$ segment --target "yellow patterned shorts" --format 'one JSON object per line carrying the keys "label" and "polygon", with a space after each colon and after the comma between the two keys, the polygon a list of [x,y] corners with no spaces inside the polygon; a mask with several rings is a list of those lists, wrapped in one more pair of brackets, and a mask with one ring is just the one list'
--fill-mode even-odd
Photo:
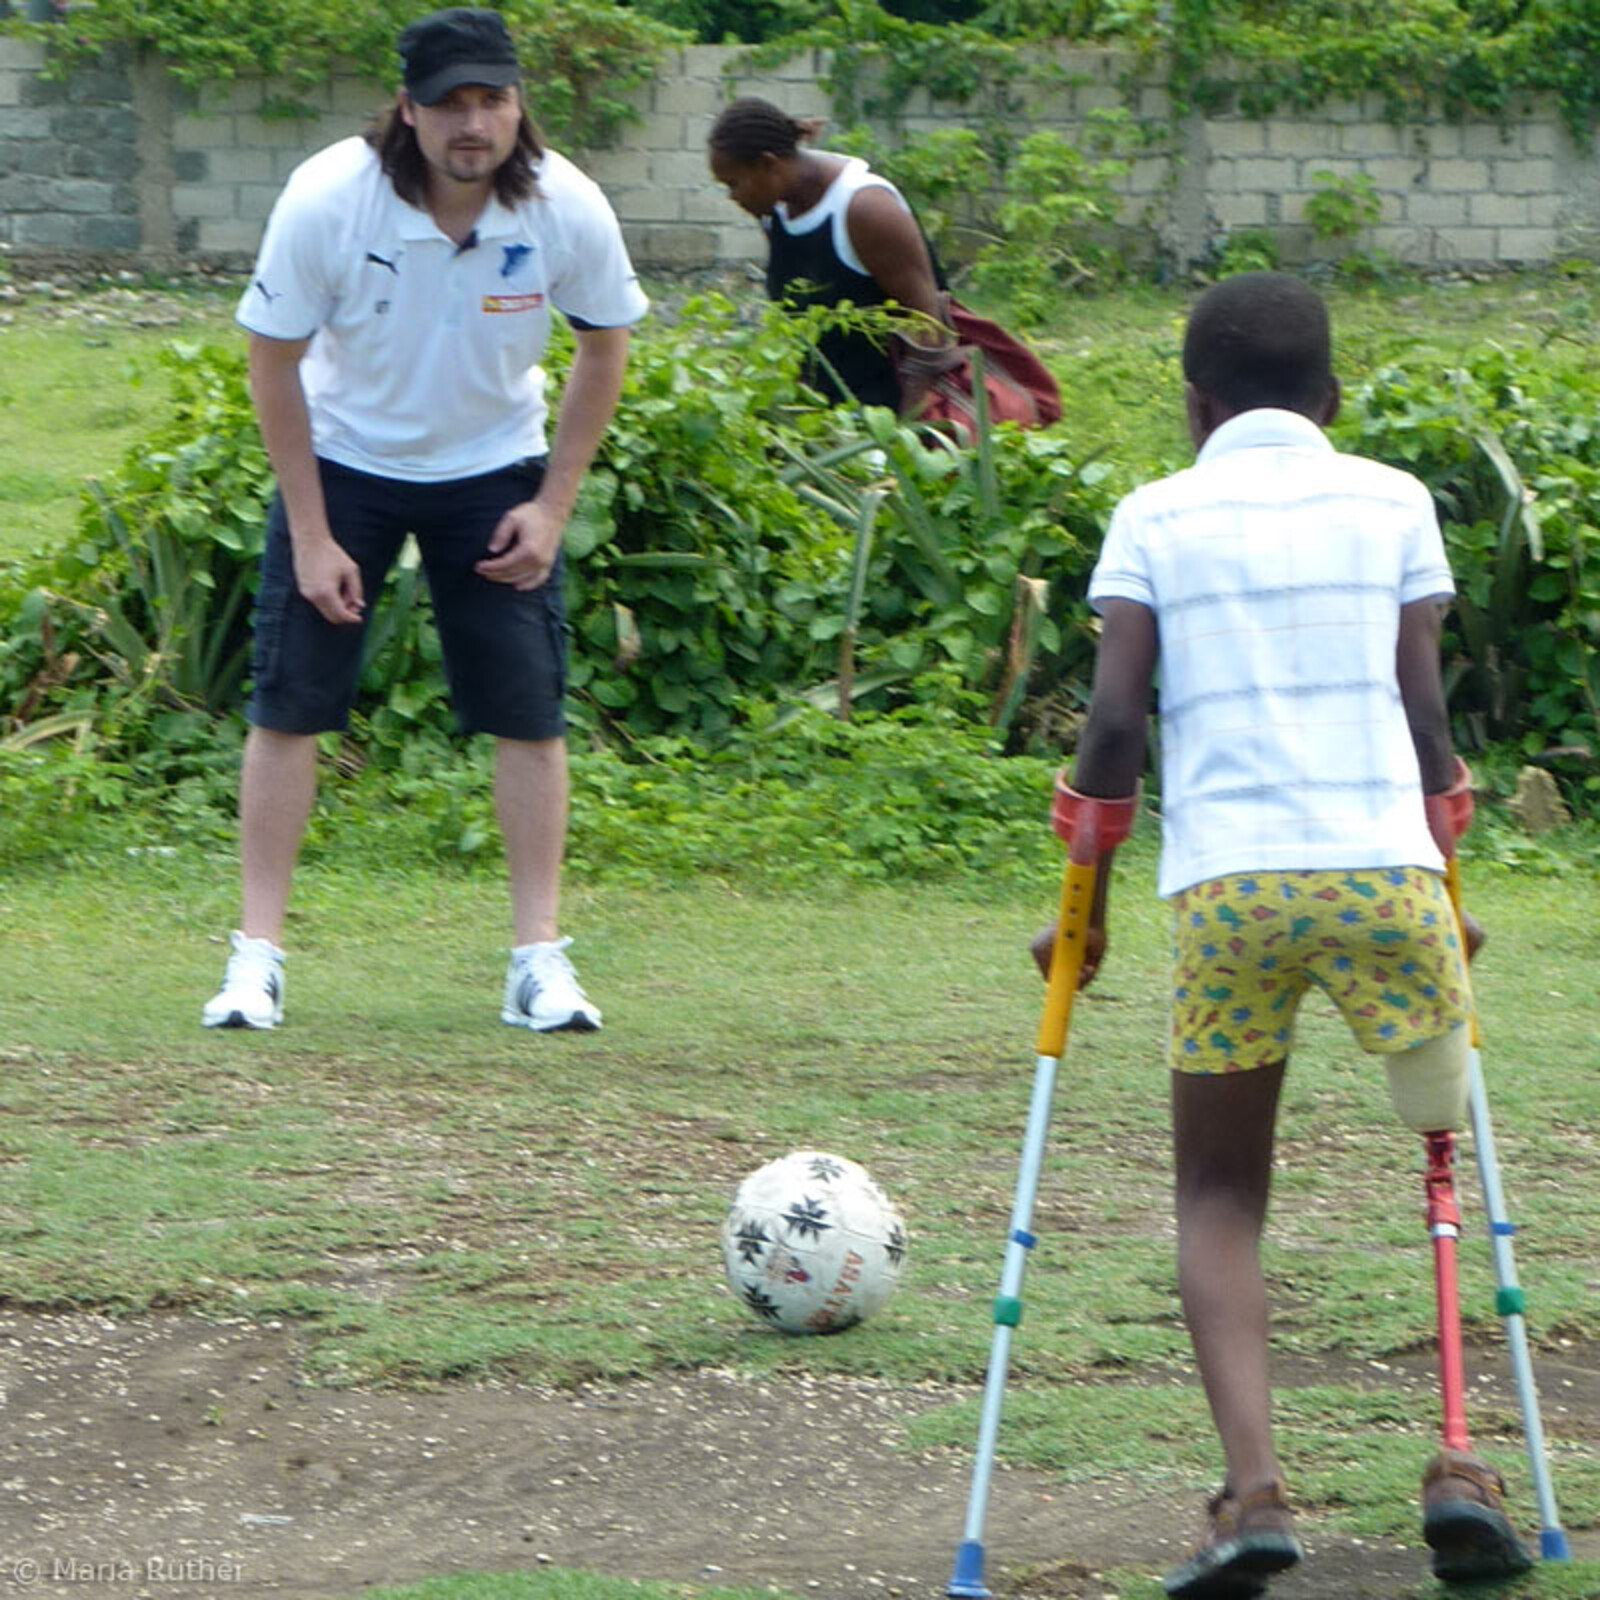
{"label": "yellow patterned shorts", "polygon": [[1332,998],[1365,1052],[1383,1054],[1402,1052],[1448,1033],[1469,1016],[1472,998],[1455,917],[1442,876],[1417,867],[1352,870],[1273,871],[1223,876],[1186,889],[1174,898],[1174,992],[1169,1060],[1174,1070],[1205,1075],[1250,1070],[1283,1060],[1289,1052],[1297,1007],[1308,987],[1315,984]]}

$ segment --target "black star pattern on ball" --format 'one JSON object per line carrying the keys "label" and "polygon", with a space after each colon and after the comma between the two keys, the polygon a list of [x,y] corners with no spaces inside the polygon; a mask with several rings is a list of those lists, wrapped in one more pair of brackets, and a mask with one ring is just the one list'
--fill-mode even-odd
{"label": "black star pattern on ball", "polygon": [[811,1159],[808,1165],[809,1175],[815,1179],[825,1181],[842,1177],[844,1169],[838,1161],[826,1156],[818,1156]]}
{"label": "black star pattern on ball", "polygon": [[738,1254],[745,1263],[754,1264],[758,1262],[764,1249],[772,1242],[763,1224],[746,1217],[741,1223],[735,1237]]}
{"label": "black star pattern on ball", "polygon": [[895,1223],[885,1244],[885,1252],[891,1264],[898,1267],[903,1260],[906,1248],[906,1235],[902,1225]]}
{"label": "black star pattern on ball", "polygon": [[818,1238],[834,1225],[826,1220],[827,1212],[823,1201],[804,1196],[792,1204],[782,1219],[793,1235],[797,1234],[803,1239]]}
{"label": "black star pattern on ball", "polygon": [[745,1286],[743,1297],[745,1304],[758,1315],[769,1320],[777,1320],[780,1314],[778,1304],[758,1286]]}

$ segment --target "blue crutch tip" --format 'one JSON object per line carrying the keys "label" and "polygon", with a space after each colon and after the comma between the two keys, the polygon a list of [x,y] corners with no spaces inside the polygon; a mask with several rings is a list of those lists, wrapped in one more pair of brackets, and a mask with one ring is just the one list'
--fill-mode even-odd
{"label": "blue crutch tip", "polygon": [[981,1542],[969,1540],[962,1543],[957,1553],[953,1574],[946,1593],[955,1600],[990,1600],[991,1592],[985,1584],[983,1578],[985,1558]]}
{"label": "blue crutch tip", "polygon": [[1571,1559],[1567,1538],[1563,1530],[1559,1527],[1542,1529],[1540,1537],[1541,1560],[1566,1562]]}

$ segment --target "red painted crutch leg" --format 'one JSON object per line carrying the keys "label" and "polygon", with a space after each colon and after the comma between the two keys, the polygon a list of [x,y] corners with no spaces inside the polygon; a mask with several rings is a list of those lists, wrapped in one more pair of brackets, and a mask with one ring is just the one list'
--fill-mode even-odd
{"label": "red painted crutch leg", "polygon": [[1425,1179],[1427,1199],[1427,1221],[1433,1241],[1437,1292],[1438,1342],[1443,1411],[1443,1441],[1446,1448],[1465,1452],[1471,1449],[1465,1417],[1465,1387],[1457,1267],[1457,1244],[1460,1236],[1461,1216],[1454,1185],[1454,1135],[1446,1130],[1424,1135],[1427,1160]]}

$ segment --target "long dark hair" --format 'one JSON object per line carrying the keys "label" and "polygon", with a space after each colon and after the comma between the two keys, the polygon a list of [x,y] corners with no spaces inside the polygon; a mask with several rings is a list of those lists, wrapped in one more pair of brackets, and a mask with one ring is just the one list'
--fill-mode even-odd
{"label": "long dark hair", "polygon": [[[404,120],[397,102],[378,114],[364,136],[401,199],[420,209],[425,207],[427,187],[427,164],[416,137],[415,130]],[[535,126],[523,108],[515,148],[493,175],[495,199],[508,208],[539,193],[534,165],[543,157],[545,148]]]}

